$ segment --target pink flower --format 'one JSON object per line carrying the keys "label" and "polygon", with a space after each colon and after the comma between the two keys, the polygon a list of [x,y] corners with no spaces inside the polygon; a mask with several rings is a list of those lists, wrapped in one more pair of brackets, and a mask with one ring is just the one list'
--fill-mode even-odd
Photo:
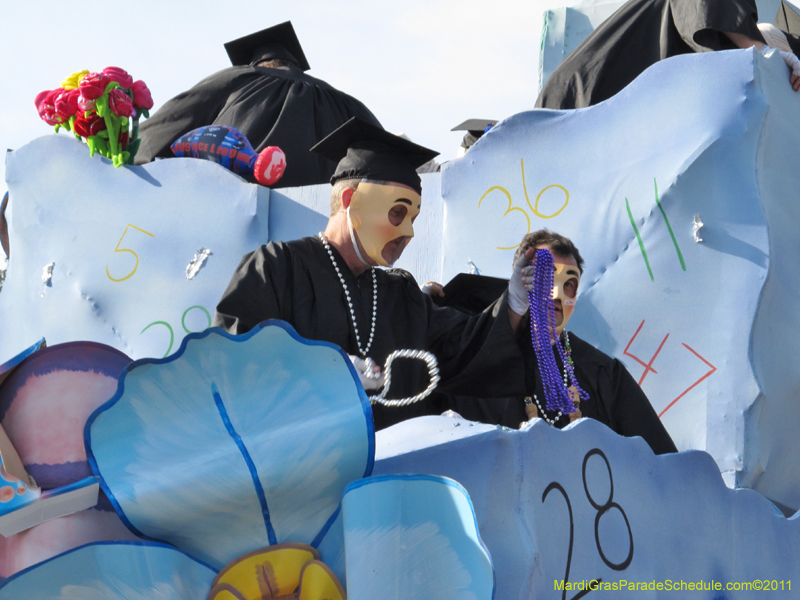
{"label": "pink flower", "polygon": [[40,118],[50,125],[56,126],[64,121],[56,114],[55,107],[55,101],[57,96],[64,91],[61,87],[56,89],[48,91],[43,91],[36,96],[35,105]]}
{"label": "pink flower", "polygon": [[73,125],[73,131],[80,136],[87,138],[96,135],[101,131],[103,131],[106,127],[104,119],[95,115],[91,115],[88,117],[79,116],[75,121]]}
{"label": "pink flower", "polygon": [[109,106],[114,114],[119,117],[130,117],[135,115],[133,103],[130,96],[120,88],[115,88],[109,92],[108,100]]}
{"label": "pink flower", "polygon": [[90,100],[79,94],[78,101],[78,106],[82,111],[87,112],[94,110],[95,106],[95,100]]}
{"label": "pink flower", "polygon": [[143,108],[149,110],[153,107],[153,102],[150,91],[146,84],[142,80],[138,80],[133,83],[132,89],[133,93],[133,103],[138,108]]}
{"label": "pink flower", "polygon": [[104,69],[102,73],[107,78],[107,82],[113,81],[119,83],[122,88],[131,89],[133,85],[133,79],[126,71],[120,68],[111,66]]}
{"label": "pink flower", "polygon": [[95,100],[104,94],[106,86],[110,81],[103,73],[90,73],[81,80],[79,86],[80,94],[87,100]]}
{"label": "pink flower", "polygon": [[71,90],[62,90],[55,98],[54,106],[56,114],[60,117],[63,122],[68,121],[70,117],[76,115],[79,109],[78,100],[80,93],[76,88]]}

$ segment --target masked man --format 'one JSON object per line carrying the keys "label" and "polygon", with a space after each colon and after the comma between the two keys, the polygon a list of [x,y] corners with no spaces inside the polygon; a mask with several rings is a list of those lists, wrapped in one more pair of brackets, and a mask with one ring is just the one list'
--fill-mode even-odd
{"label": "masked man", "polygon": [[[507,294],[474,318],[451,308],[435,308],[429,296],[422,293],[412,276],[403,270],[381,270],[376,266],[391,266],[400,256],[413,235],[413,222],[421,209],[421,180],[414,169],[437,154],[354,117],[314,147],[314,151],[339,163],[333,176],[331,216],[325,231],[316,236],[287,242],[272,242],[244,257],[217,307],[214,323],[240,335],[270,317],[289,322],[302,337],[335,343],[352,356],[366,388],[373,387],[364,374],[371,374],[366,358],[381,366],[391,352],[401,349],[430,350],[439,361],[442,388],[457,393],[497,397],[524,392],[523,361],[513,333],[525,306],[525,285],[530,269],[515,270],[509,285],[513,312]],[[423,362],[403,360],[393,364],[388,398],[407,398],[425,390],[429,379]],[[398,408],[372,407],[377,429],[430,412],[425,402]]]}
{"label": "masked man", "polygon": [[[578,250],[569,239],[545,229],[525,235],[515,255],[515,269],[529,260],[534,249],[548,249],[552,255],[554,272],[552,294],[556,331],[555,337],[549,329],[553,328],[544,324],[545,335],[537,353],[528,314],[517,332],[517,341],[525,363],[525,394],[511,398],[480,399],[470,396],[437,395],[432,402],[439,412],[450,409],[467,419],[515,428],[533,418],[540,418],[560,429],[580,417],[594,418],[623,436],[642,436],[656,454],[678,451],[642,390],[621,362],[601,352],[565,328],[573,313],[582,273],[583,260]],[[548,409],[545,379],[563,395],[564,400],[573,406]],[[474,283],[475,297],[480,295],[479,287],[484,284]]]}

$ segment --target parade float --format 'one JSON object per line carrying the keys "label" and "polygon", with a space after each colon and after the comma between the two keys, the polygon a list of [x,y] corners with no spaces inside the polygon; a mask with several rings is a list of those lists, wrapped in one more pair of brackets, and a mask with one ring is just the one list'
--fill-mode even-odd
{"label": "parade float", "polygon": [[[800,182],[792,152],[800,141],[799,98],[786,83],[786,65],[778,55],[745,50],[676,57],[656,64],[614,98],[585,110],[520,112],[494,126],[465,156],[423,177],[423,204],[414,239],[399,264],[421,280],[447,281],[467,270],[503,277],[521,235],[545,226],[577,240],[587,263],[572,329],[597,347],[625,362],[682,452],[656,457],[642,439],[621,437],[595,421],[580,419],[561,432],[536,419],[515,431],[446,415],[409,420],[375,434],[368,397],[346,355],[333,345],[302,339],[284,322],[268,322],[240,337],[209,327],[216,302],[242,255],[262,243],[316,234],[327,222],[329,185],[274,190],[250,183],[215,161],[185,156],[132,167],[123,122],[107,123],[103,100],[95,105],[106,131],[89,144],[64,133],[37,138],[7,156],[10,267],[0,298],[0,417],[3,465],[0,493],[0,598],[352,598],[488,598],[670,597],[676,591],[704,598],[790,597],[798,578],[800,479],[798,454],[797,273],[793,268],[800,214],[791,203]],[[56,123],[81,136],[81,125],[68,118]],[[105,85],[106,95],[127,84]]]}

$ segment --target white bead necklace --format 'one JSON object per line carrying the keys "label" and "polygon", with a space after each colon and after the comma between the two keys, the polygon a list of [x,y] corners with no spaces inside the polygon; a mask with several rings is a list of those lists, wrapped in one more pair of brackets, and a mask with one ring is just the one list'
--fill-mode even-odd
{"label": "white bead necklace", "polygon": [[534,394],[533,399],[535,403],[538,410],[539,416],[545,420],[549,425],[554,426],[556,422],[560,419],[563,413],[559,410],[556,415],[552,420],[547,417],[546,414],[540,404],[538,398],[536,394]]}
{"label": "white bead necklace", "polygon": [[[545,420],[550,426],[555,426],[555,424],[563,415],[562,411],[559,410],[556,415],[552,420],[548,418],[544,410],[539,403],[539,399],[535,393],[532,397],[525,397],[524,402],[527,406],[532,399],[538,410],[539,417]],[[568,374],[564,368],[563,375],[563,380],[565,388],[569,388],[569,383]]]}
{"label": "white bead necklace", "polygon": [[367,356],[373,341],[375,332],[377,312],[377,284],[375,268],[371,267],[373,286],[373,308],[371,326],[368,342],[365,348],[362,349],[359,337],[359,333],[355,314],[348,288],[344,279],[328,242],[321,231],[318,236],[327,251],[344,291],[354,329],[357,346],[359,353],[363,359],[368,360]]}

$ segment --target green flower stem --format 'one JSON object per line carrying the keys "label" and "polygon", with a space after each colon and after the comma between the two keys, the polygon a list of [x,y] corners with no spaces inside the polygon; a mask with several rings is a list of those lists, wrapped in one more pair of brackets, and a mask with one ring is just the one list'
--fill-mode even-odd
{"label": "green flower stem", "polygon": [[139,111],[140,110],[136,109],[136,114],[133,120],[131,135],[129,136],[128,147],[132,149],[130,153],[129,158],[126,164],[133,164],[134,159],[136,154],[138,150],[138,144],[136,143],[138,139],[139,115]]}

